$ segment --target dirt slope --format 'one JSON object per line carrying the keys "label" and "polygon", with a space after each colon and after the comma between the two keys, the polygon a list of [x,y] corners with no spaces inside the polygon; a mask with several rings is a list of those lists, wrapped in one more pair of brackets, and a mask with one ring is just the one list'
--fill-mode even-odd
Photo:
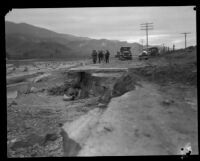
{"label": "dirt slope", "polygon": [[133,155],[174,155],[178,154],[181,147],[190,142],[193,148],[193,154],[198,154],[197,143],[197,104],[194,109],[188,104],[184,106],[178,99],[173,100],[176,103],[166,106],[161,103],[167,97],[163,98],[163,93],[158,92],[158,87],[150,83],[142,82],[142,87],[137,86],[135,90],[129,92],[119,97],[113,98],[108,106],[108,108],[100,119],[98,124],[95,128],[78,155],[81,156],[88,156]]}

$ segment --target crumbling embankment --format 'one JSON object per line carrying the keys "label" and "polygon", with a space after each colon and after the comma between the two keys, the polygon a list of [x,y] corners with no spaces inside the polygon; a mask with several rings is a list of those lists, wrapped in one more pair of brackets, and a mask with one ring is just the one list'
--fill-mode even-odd
{"label": "crumbling embankment", "polygon": [[111,71],[103,73],[94,73],[86,71],[72,71],[68,73],[68,78],[65,83],[66,92],[70,88],[77,88],[81,91],[79,97],[81,99],[91,97],[95,97],[99,96],[98,100],[99,104],[104,105],[94,109],[90,111],[85,115],[82,116],[78,119],[71,123],[65,123],[61,130],[61,134],[63,138],[63,145],[64,151],[65,156],[76,156],[81,149],[87,139],[90,135],[92,130],[97,126],[99,119],[105,110],[107,105],[113,97],[118,97],[131,90],[134,90],[137,83],[138,78],[135,78],[128,73],[127,71],[123,72],[116,76],[116,72],[114,70],[113,74]]}
{"label": "crumbling embankment", "polygon": [[[196,73],[194,64],[189,64],[186,66],[176,65],[160,67],[153,66],[131,69],[123,73],[118,77],[104,77],[109,73],[103,74],[80,71],[70,73],[77,79],[72,79],[72,82],[79,85],[79,88],[83,90],[83,97],[89,97],[93,94],[100,97],[98,101],[106,103],[109,108],[100,113],[97,109],[90,111],[88,114],[81,117],[70,125],[66,123],[63,127],[63,131],[67,134],[67,140],[73,140],[74,144],[67,144],[65,141],[66,156],[72,156],[76,155],[83,156],[122,155],[157,155],[161,154],[165,155],[172,154],[177,154],[180,147],[187,141],[196,142],[190,135],[188,136],[175,127],[177,126],[187,132],[196,128],[196,124],[192,127],[187,127],[178,121],[172,119],[171,113],[167,111],[162,103],[163,99],[153,83],[165,84],[171,81],[179,83],[188,83],[192,85],[196,85]],[[177,103],[172,110],[173,115],[180,117],[179,112],[176,111],[179,106],[183,107],[182,103]],[[145,83],[141,80],[147,80],[151,82]],[[181,117],[188,118],[185,115]],[[191,120],[191,122],[195,122],[195,120]],[[181,110],[188,110],[187,108]],[[103,77],[97,77],[101,75]],[[146,141],[150,139],[152,141]],[[164,147],[161,145],[167,145]],[[141,84],[137,83],[140,81]],[[163,121],[158,121],[163,119]]]}
{"label": "crumbling embankment", "polygon": [[87,140],[95,126],[98,124],[98,121],[103,111],[102,109],[97,108],[90,111],[85,115],[82,116],[78,119],[71,123],[65,123],[64,125],[61,129],[61,135],[63,139],[63,146],[64,156],[76,156],[81,149],[81,147],[85,144],[83,143]]}

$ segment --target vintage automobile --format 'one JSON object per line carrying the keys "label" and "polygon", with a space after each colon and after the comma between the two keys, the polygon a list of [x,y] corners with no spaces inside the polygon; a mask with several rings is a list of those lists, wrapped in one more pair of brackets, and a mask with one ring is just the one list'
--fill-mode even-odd
{"label": "vintage automobile", "polygon": [[118,60],[132,60],[132,54],[130,49],[132,48],[130,47],[121,47],[120,50],[120,52],[118,52],[118,56],[116,56],[120,59]]}
{"label": "vintage automobile", "polygon": [[146,60],[151,57],[154,56],[158,56],[159,55],[159,51],[157,47],[150,47],[152,48],[145,49],[144,48],[142,52],[139,56],[139,60]]}
{"label": "vintage automobile", "polygon": [[143,52],[139,55],[139,60],[147,60],[149,57],[147,51],[143,50],[145,51],[141,51]]}

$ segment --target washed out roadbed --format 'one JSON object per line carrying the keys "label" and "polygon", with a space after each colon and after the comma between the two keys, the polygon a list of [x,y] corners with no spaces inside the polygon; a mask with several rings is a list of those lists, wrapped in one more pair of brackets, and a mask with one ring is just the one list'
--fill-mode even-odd
{"label": "washed out roadbed", "polygon": [[[89,98],[67,102],[63,101],[63,95],[50,95],[47,90],[57,86],[62,86],[65,79],[65,74],[62,72],[66,70],[56,68],[60,63],[55,61],[55,64],[50,62],[45,63],[41,63],[41,65],[45,66],[51,66],[56,70],[52,70],[50,75],[44,79],[38,82],[34,82],[34,77],[31,82],[30,80],[21,80],[25,81],[19,84],[15,83],[7,86],[7,90],[11,92],[18,91],[16,98],[7,98],[7,157],[34,157],[63,156],[63,146],[62,137],[60,134],[60,128],[65,122],[69,122],[73,121],[90,110],[97,107],[96,97]],[[36,92],[31,92],[32,87],[40,90]],[[15,67],[19,74],[18,68],[19,67]],[[38,64],[38,69],[42,68]],[[15,70],[11,72],[14,74]],[[20,72],[23,74],[24,71]],[[30,66],[30,62],[28,65]]]}
{"label": "washed out roadbed", "polygon": [[[59,156],[63,156],[63,147],[62,138],[60,134],[60,126],[64,123],[73,121],[90,110],[96,107],[96,98],[85,99],[72,102],[68,102],[63,104],[61,96],[49,96],[45,100],[43,95],[43,97],[33,94],[29,94],[25,98],[13,100],[8,100],[7,113],[8,113],[7,122],[7,134],[8,142],[7,140],[8,149],[8,157],[36,157]],[[30,103],[27,102],[28,99],[35,100]],[[23,102],[27,104],[23,104]]]}
{"label": "washed out roadbed", "polygon": [[[153,154],[161,154],[160,150],[165,154],[177,154],[176,150],[180,148],[175,146],[181,143],[180,146],[189,141],[192,145],[194,154],[198,153],[197,140],[197,75],[195,51],[188,53],[184,52],[182,53],[176,52],[170,55],[163,56],[145,61],[138,61],[138,58],[128,62],[115,60],[111,60],[110,64],[90,65],[91,71],[94,66],[96,70],[102,68],[128,68],[128,71],[123,74],[101,73],[86,73],[83,71],[72,74],[71,78],[66,76],[67,71],[59,69],[51,72],[51,75],[37,83],[30,82],[26,85],[7,87],[10,91],[20,91],[15,99],[7,99],[7,153],[8,157],[35,157],[64,156],[62,130],[64,123],[72,123],[88,113],[90,111],[103,105],[104,110],[100,121],[105,122],[104,116],[113,124],[112,118],[119,123],[115,124],[113,128],[102,124],[103,128],[102,138],[99,137],[99,132],[91,129],[92,136],[88,136],[88,141],[82,144],[85,145],[78,155],[112,155]],[[68,83],[81,90],[80,98],[69,101],[63,101],[63,94],[68,91]],[[133,126],[133,119],[138,125],[139,130],[128,132]],[[138,141],[138,145],[130,142],[129,138],[137,141],[137,137],[141,137],[142,145]],[[144,138],[150,140],[149,147],[142,149],[145,145]],[[152,145],[159,142],[158,150],[152,150]],[[31,87],[44,90],[34,92],[30,92]],[[165,148],[166,151],[162,151],[165,141],[170,146]],[[109,147],[107,146],[108,136],[110,137]],[[146,130],[145,125],[150,132],[146,134]],[[105,142],[106,148],[100,145]],[[101,149],[106,153],[98,151]],[[123,133],[119,130],[122,127]],[[118,128],[119,133],[115,133]],[[148,139],[152,137],[156,140]],[[130,124],[127,124],[127,118],[128,120]],[[101,124],[98,125],[101,130]],[[128,148],[124,150],[123,146]],[[161,135],[162,133],[162,137],[156,137]],[[95,148],[90,147],[95,145]],[[111,107],[109,110],[109,103]]]}

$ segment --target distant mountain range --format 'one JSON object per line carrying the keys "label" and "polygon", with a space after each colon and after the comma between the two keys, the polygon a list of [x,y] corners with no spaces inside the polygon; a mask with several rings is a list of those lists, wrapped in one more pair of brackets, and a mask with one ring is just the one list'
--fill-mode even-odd
{"label": "distant mountain range", "polygon": [[62,34],[58,33],[42,28],[31,25],[24,23],[19,23],[19,24],[11,22],[5,21],[6,43],[6,50],[7,58],[14,59],[30,59],[37,58],[35,59],[46,58],[68,58],[66,59],[75,58],[85,58],[90,57],[91,53],[93,49],[99,50],[101,49],[110,51],[111,55],[115,55],[117,51],[119,51],[120,47],[125,46],[130,46],[132,51],[133,55],[137,55],[141,52],[142,48],[141,44],[135,43],[130,43],[123,41],[112,40],[102,39],[98,40],[85,37],[80,37],[68,34]]}

